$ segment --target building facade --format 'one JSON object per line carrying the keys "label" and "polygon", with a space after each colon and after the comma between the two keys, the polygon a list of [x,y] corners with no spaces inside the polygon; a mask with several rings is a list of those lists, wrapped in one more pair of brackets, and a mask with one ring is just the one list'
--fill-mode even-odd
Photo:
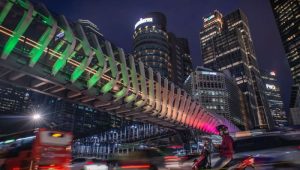
{"label": "building facade", "polygon": [[300,84],[300,31],[299,27],[300,23],[300,0],[270,0],[273,12],[278,28],[284,48],[294,82],[292,89],[290,104],[290,108],[295,107],[296,103],[296,97],[298,93],[298,88]]}
{"label": "building facade", "polygon": [[189,47],[187,39],[183,38],[177,38],[175,34],[171,33],[168,33],[168,40],[170,48],[170,61],[171,65],[170,72],[168,77],[171,81],[176,82],[176,84],[182,87],[185,80],[189,75],[192,71],[192,62],[191,60]]}
{"label": "building facade", "polygon": [[0,86],[0,114],[17,114],[24,115],[30,110],[31,102],[31,94],[30,90],[22,88],[15,87],[10,85],[2,84]]}
{"label": "building facade", "polygon": [[241,129],[248,129],[249,127],[247,120],[247,112],[244,101],[244,96],[234,80],[230,75],[228,71],[221,72],[206,68],[198,66],[194,72],[192,72],[185,82],[185,87],[188,92],[192,95],[193,99],[197,101],[202,104],[205,108],[212,112],[216,113],[225,117],[231,121],[237,126]]}
{"label": "building facade", "polygon": [[280,93],[280,89],[277,81],[276,74],[274,71],[268,72],[270,71],[261,71],[262,75],[262,78],[265,85],[265,94],[267,98],[269,106],[275,127],[280,127],[287,126],[288,124],[286,113],[285,114],[282,98]]}
{"label": "building facade", "polygon": [[159,72],[161,76],[165,77],[172,81],[177,85],[181,87],[183,86],[184,81],[191,72],[192,70],[192,64],[189,47],[187,39],[183,38],[179,38],[173,33],[167,31],[167,20],[164,14],[157,12],[153,12],[148,14],[147,14],[142,18],[135,24],[135,31],[133,35],[134,42],[133,49],[134,47],[133,55],[137,61],[141,61],[147,66],[152,68],[155,72]]}
{"label": "building facade", "polygon": [[160,73],[164,77],[168,77],[168,73],[170,72],[171,67],[171,63],[169,62],[170,58],[169,53],[170,55],[168,40],[168,35],[166,29],[167,20],[164,14],[157,12],[154,12],[147,14],[142,18],[135,24],[135,30],[133,35],[134,43],[133,45],[134,49],[133,53],[136,61],[142,61],[146,66],[150,67],[155,71]]}
{"label": "building facade", "polygon": [[62,100],[50,97],[47,100],[47,105],[42,108],[47,108],[46,112],[49,113],[46,118],[49,123],[48,127],[55,130],[68,131],[72,132],[75,137],[78,138],[87,136],[99,133],[114,128],[121,127],[121,119],[118,117],[110,114],[106,112],[102,112],[98,110],[94,109],[90,107]]}
{"label": "building facade", "polygon": [[[7,134],[12,133],[17,131],[21,131],[25,129],[32,128],[32,127],[29,122],[31,117],[32,101],[32,92],[27,89],[15,87],[7,84],[2,84],[1,82],[0,87],[0,117],[1,115],[0,124],[0,134]],[[23,126],[14,126],[14,124],[20,124],[20,121]]]}
{"label": "building facade", "polygon": [[[292,125],[296,125],[294,126],[300,125],[300,90],[299,90],[295,98],[295,103],[294,107],[290,108],[290,110],[289,123]],[[300,88],[299,86],[298,88]]]}
{"label": "building facade", "polygon": [[200,39],[203,62],[205,67],[221,71],[228,70],[234,78],[240,89],[245,94],[249,116],[251,124],[251,128],[272,128],[273,126],[271,117],[266,98],[264,94],[264,86],[260,74],[255,54],[247,17],[241,10],[237,10],[225,16],[224,16],[217,10],[207,17],[203,18],[203,27],[200,32]]}

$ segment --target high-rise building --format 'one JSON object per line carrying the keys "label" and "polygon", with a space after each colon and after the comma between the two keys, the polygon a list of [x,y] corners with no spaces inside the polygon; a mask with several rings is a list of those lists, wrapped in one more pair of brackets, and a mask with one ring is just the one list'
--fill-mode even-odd
{"label": "high-rise building", "polygon": [[217,10],[207,17],[203,18],[203,28],[201,29],[200,36],[201,48],[204,65],[206,67],[221,71],[225,70],[229,70],[229,71],[236,81],[239,87],[246,96],[247,106],[252,128],[272,128],[272,125],[270,113],[264,93],[264,86],[262,80],[261,80],[252,40],[248,22],[246,15],[241,10],[237,10],[225,16],[224,16]]}
{"label": "high-rise building", "polygon": [[168,41],[168,35],[166,29],[167,20],[164,14],[157,12],[153,12],[147,14],[142,18],[135,24],[135,30],[133,35],[134,43],[134,50],[133,54],[137,62],[138,61],[142,61],[146,66],[151,67],[155,71],[160,73],[164,77],[168,77],[168,73],[170,72],[171,63],[169,61],[170,54]]}
{"label": "high-rise building", "polygon": [[292,89],[291,99],[290,104],[290,108],[295,107],[296,103],[296,97],[298,93],[298,88],[300,84],[300,50],[299,52],[300,46],[300,31],[299,27],[300,23],[300,0],[270,0],[273,12],[279,31],[286,55],[290,68],[294,82]]}
{"label": "high-rise building", "polygon": [[46,111],[48,114],[46,120],[50,123],[49,127],[55,130],[69,131],[73,133],[76,138],[96,134],[107,130],[113,128],[121,126],[121,119],[110,114],[105,112],[102,112],[93,108],[78,104],[69,102],[55,98],[49,97],[47,105],[43,107],[48,109]]}
{"label": "high-rise building", "polygon": [[[1,83],[0,86],[0,117],[1,115],[0,122],[0,134],[5,134],[23,130],[25,129],[32,128],[32,127],[28,121],[30,119],[32,104],[32,93],[29,89],[20,88],[6,84]],[[22,125],[20,126],[11,126],[14,124],[18,124],[18,123]]]}
{"label": "high-rise building", "polygon": [[194,72],[192,72],[185,82],[185,89],[192,95],[193,99],[199,102],[204,107],[210,111],[216,113],[225,117],[230,120],[241,129],[248,128],[247,116],[243,93],[241,92],[234,79],[231,77],[229,72],[225,70],[224,72],[214,71],[210,69],[198,66]]}
{"label": "high-rise building", "polygon": [[159,72],[161,76],[165,77],[174,82],[177,86],[182,86],[185,80],[192,70],[192,64],[189,47],[187,39],[183,38],[178,38],[175,34],[170,32],[168,33],[166,28],[167,26],[167,20],[164,14],[157,12],[153,12],[148,14],[147,14],[142,18],[135,24],[135,31],[133,36],[134,42],[134,50],[133,54],[137,61],[142,61],[146,66],[151,67],[154,71]]}
{"label": "high-rise building", "polygon": [[171,67],[168,79],[176,83],[177,85],[182,86],[185,80],[189,75],[192,71],[192,63],[190,55],[190,52],[187,39],[183,38],[178,38],[172,33],[168,33],[168,37],[170,49],[170,59]]}
{"label": "high-rise building", "polygon": [[280,89],[277,81],[276,74],[274,71],[268,72],[270,71],[261,71],[262,78],[265,85],[265,94],[268,101],[269,106],[275,127],[280,127],[287,126],[288,124],[286,113],[285,114],[282,98],[280,93]]}
{"label": "high-rise building", "polygon": [[[290,109],[289,123],[292,125],[300,125],[300,90],[298,90],[298,94],[297,92],[295,99],[295,104],[293,108],[290,108]],[[298,88],[300,88],[299,86]]]}
{"label": "high-rise building", "polygon": [[4,114],[19,115],[17,114],[23,115],[27,114],[31,105],[31,100],[30,95],[31,97],[31,93],[29,90],[22,88],[15,87],[10,85],[2,84],[0,86],[0,114]]}

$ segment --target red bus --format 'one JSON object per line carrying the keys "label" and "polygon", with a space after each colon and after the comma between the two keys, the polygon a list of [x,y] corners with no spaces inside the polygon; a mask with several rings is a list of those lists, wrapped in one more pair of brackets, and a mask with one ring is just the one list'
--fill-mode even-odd
{"label": "red bus", "polygon": [[72,134],[70,133],[56,131],[52,131],[44,129],[35,129],[35,130],[18,133],[0,137],[0,170],[70,170],[71,152]]}

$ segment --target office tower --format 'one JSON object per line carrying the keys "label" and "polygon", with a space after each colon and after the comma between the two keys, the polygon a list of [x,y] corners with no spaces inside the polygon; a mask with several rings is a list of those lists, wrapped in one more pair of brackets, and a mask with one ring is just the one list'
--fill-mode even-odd
{"label": "office tower", "polygon": [[298,92],[298,88],[300,84],[300,50],[299,52],[300,46],[300,31],[299,27],[300,23],[300,0],[270,0],[273,12],[278,28],[284,48],[291,72],[294,83],[292,90],[290,105],[291,108],[295,107],[296,103],[296,100]]}
{"label": "office tower", "polygon": [[247,106],[252,128],[272,128],[272,125],[270,113],[263,89],[264,89],[263,83],[260,77],[260,73],[258,67],[248,22],[246,15],[241,10],[237,10],[225,16],[222,15],[219,11],[215,10],[210,16],[203,18],[203,28],[201,29],[200,36],[201,48],[204,66],[210,68],[221,71],[228,70],[234,78],[239,87],[246,96]]}
{"label": "office tower", "polygon": [[152,68],[156,72],[158,72],[164,77],[175,83],[177,85],[182,87],[184,81],[191,72],[192,70],[192,64],[189,47],[187,39],[182,38],[178,38],[175,34],[167,31],[167,20],[164,14],[157,12],[153,12],[148,14],[147,14],[142,18],[135,24],[135,30],[133,35],[134,43],[133,47],[134,47],[133,55],[137,61],[141,61],[147,66]]}
{"label": "office tower", "polygon": [[[0,86],[0,117],[1,115],[0,124],[0,135],[3,134],[1,135],[12,133],[17,131],[21,131],[25,129],[32,128],[32,127],[29,122],[31,118],[30,115],[32,114],[31,111],[31,97],[32,93],[28,89],[20,88],[6,84],[1,83]],[[21,126],[14,126],[14,125],[19,123],[19,125],[21,121]]]}
{"label": "office tower", "polygon": [[168,38],[170,49],[170,59],[171,67],[169,75],[169,80],[173,81],[174,82],[178,85],[182,87],[185,80],[189,75],[192,71],[192,63],[190,55],[190,52],[187,39],[183,38],[177,38],[175,34],[169,32],[168,34]]}
{"label": "office tower", "polygon": [[69,131],[73,133],[76,138],[96,134],[114,127],[119,127],[121,124],[120,119],[116,119],[111,115],[105,112],[100,111],[83,105],[73,103],[58,99],[50,97],[48,98],[46,106],[42,107],[47,109],[48,114],[46,118],[50,124],[46,124],[51,128],[55,130]]}
{"label": "office tower", "polygon": [[[300,91],[299,89],[297,94],[296,94],[294,107],[292,108],[290,108],[289,121],[290,124],[293,125],[300,125]],[[298,88],[300,88],[299,86]]]}
{"label": "office tower", "polygon": [[247,116],[243,93],[240,90],[235,81],[231,76],[229,72],[225,70],[224,72],[216,71],[206,68],[198,66],[194,72],[192,72],[185,82],[185,87],[188,92],[192,95],[193,99],[199,102],[203,106],[210,111],[216,113],[225,117],[233,122],[237,126],[241,129],[249,128],[248,127],[246,115]]}
{"label": "office tower", "polygon": [[133,45],[134,49],[134,56],[137,61],[142,61],[146,66],[150,67],[155,71],[160,73],[164,77],[168,77],[168,73],[170,72],[171,63],[169,63],[169,53],[170,55],[168,40],[168,35],[166,29],[167,20],[164,14],[157,12],[154,12],[147,14],[142,18],[135,24],[135,30],[133,35],[134,43]]}
{"label": "office tower", "polygon": [[28,89],[20,88],[14,86],[3,84],[1,84],[0,87],[0,114],[20,115],[25,115],[29,112],[31,104],[31,98],[30,98],[32,93]]}
{"label": "office tower", "polygon": [[274,71],[268,72],[270,71],[261,71],[262,79],[265,85],[265,94],[268,101],[269,106],[273,120],[275,127],[281,127],[286,126],[289,124],[288,123],[285,111],[284,110],[282,98],[280,93],[280,89],[277,81],[276,74]]}

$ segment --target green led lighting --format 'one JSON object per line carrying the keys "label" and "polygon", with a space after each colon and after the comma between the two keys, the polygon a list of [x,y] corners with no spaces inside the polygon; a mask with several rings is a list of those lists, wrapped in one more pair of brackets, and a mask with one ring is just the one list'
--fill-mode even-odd
{"label": "green led lighting", "polygon": [[49,13],[49,20],[48,20],[50,25],[52,25],[52,28],[50,28],[48,27],[47,29],[41,37],[38,42],[38,43],[42,45],[38,48],[33,48],[29,54],[29,55],[31,59],[29,65],[31,67],[33,67],[38,61],[46,48],[49,44],[52,39],[53,38],[57,28],[57,22],[53,19],[51,15]]}
{"label": "green led lighting", "polygon": [[101,92],[105,94],[110,91],[113,87],[113,83],[115,83],[111,81],[107,83],[101,88]]}
{"label": "green led lighting", "polygon": [[102,68],[99,68],[97,72],[89,79],[87,85],[88,89],[89,89],[95,85],[100,79],[101,78],[101,74],[103,70]]}
{"label": "green led lighting", "polygon": [[[68,58],[72,58],[70,56],[74,50],[76,43],[73,33],[65,17],[63,16],[61,16],[61,22],[64,28],[65,36],[63,40],[67,42],[69,42],[68,43],[66,48],[61,55],[54,64],[52,68],[52,75],[54,75],[55,76],[59,71],[60,70],[65,66]],[[63,43],[59,43],[55,49],[56,52],[58,52],[58,48],[59,49],[62,47]]]}
{"label": "green led lighting", "polygon": [[111,73],[112,79],[101,88],[101,92],[105,94],[110,91],[111,91],[115,84],[116,84],[117,80],[117,74],[118,76],[117,69],[117,64],[114,57],[112,49],[110,42],[107,41],[105,42],[108,53],[108,61]]}
{"label": "green led lighting", "polygon": [[121,60],[121,67],[122,77],[122,81],[124,86],[123,86],[122,90],[121,90],[115,94],[116,100],[118,100],[122,98],[127,94],[128,90],[129,80],[128,76],[127,65],[126,63],[124,51],[120,48],[118,49]]}
{"label": "green led lighting", "polygon": [[138,108],[143,106],[144,105],[144,101],[142,100],[139,101],[134,104],[138,107]]}
{"label": "green led lighting", "polygon": [[13,34],[9,39],[5,45],[3,49],[3,52],[1,56],[2,59],[6,59],[15,47],[19,41],[19,39],[24,33],[25,32],[32,21],[33,20],[32,16],[34,11],[32,5],[30,5],[28,11],[25,11],[23,16],[22,16],[21,20],[16,27]]}
{"label": "green led lighting", "polygon": [[145,74],[144,64],[141,62],[137,63],[139,64],[140,77],[141,86],[141,90],[143,95],[142,94],[142,99],[136,102],[135,104],[137,107],[138,108],[144,106],[147,102],[148,97],[147,96],[147,87],[145,77],[146,77]]}
{"label": "green led lighting", "polygon": [[85,70],[87,64],[87,60],[86,56],[78,67],[76,67],[76,68],[72,74],[71,75],[71,82],[74,83],[82,74]]}
{"label": "green led lighting", "polygon": [[135,64],[133,57],[133,56],[130,55],[129,57],[130,67],[130,74],[131,82],[133,90],[133,91],[136,94],[131,94],[130,96],[125,97],[125,101],[128,103],[132,102],[136,99],[137,95],[134,95],[137,94],[139,90],[137,78],[137,74]]}
{"label": "green led lighting", "polygon": [[128,96],[125,98],[125,100],[128,104],[129,103],[135,100],[136,96],[137,95],[132,94]]}
{"label": "green led lighting", "polygon": [[5,6],[1,12],[0,15],[0,23],[1,25],[8,14],[11,9],[13,5],[14,4],[10,1],[7,1],[7,2]]}
{"label": "green led lighting", "polygon": [[94,47],[96,47],[95,54],[97,58],[98,63],[96,64],[99,64],[100,68],[97,70],[96,74],[95,74],[88,80],[87,85],[88,89],[89,89],[95,85],[100,79],[103,73],[103,70],[105,70],[105,65],[106,67],[104,56],[98,40],[95,34],[92,34],[91,38],[92,40],[92,44],[93,42]]}
{"label": "green led lighting", "polygon": [[81,43],[82,45],[85,56],[89,56],[87,57],[86,57],[82,60],[80,65],[76,67],[76,68],[72,74],[71,77],[71,82],[74,83],[83,73],[90,63],[94,53],[93,53],[90,45],[80,24],[77,23],[76,26],[77,31],[81,39],[80,45]]}

